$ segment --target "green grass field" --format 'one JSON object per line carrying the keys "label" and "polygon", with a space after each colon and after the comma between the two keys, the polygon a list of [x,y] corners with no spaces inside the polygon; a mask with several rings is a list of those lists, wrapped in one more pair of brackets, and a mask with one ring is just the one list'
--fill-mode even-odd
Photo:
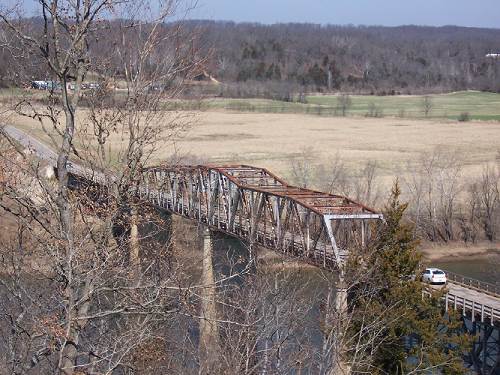
{"label": "green grass field", "polygon": [[[312,95],[306,97],[307,104],[285,102],[261,99],[206,99],[195,104],[178,104],[179,108],[207,110],[212,109],[223,109],[231,111],[271,113],[301,113],[324,116],[339,116],[341,112],[338,106],[338,96],[332,95]],[[446,94],[430,95],[432,106],[427,118],[442,119],[458,119],[462,113],[468,113],[471,120],[489,120],[500,121],[500,94],[468,91]],[[423,96],[373,96],[351,95],[352,104],[347,113],[348,116],[382,116],[417,118],[425,118],[423,107]]]}
{"label": "green grass field", "polygon": [[[320,116],[340,116],[341,112],[339,108],[337,95],[308,95],[305,103],[291,102],[263,99],[244,99],[214,98],[199,100],[177,100],[165,102],[165,109],[176,110],[202,111],[207,110],[222,110],[238,112],[305,114]],[[454,93],[434,95],[429,95],[432,106],[427,118],[457,120],[463,113],[467,113],[470,120],[487,120],[500,121],[500,94],[474,91],[463,91]],[[380,96],[350,95],[352,104],[347,112],[347,116],[397,117],[406,118],[426,118],[423,107],[424,96]],[[43,98],[43,92],[33,91],[27,91],[20,89],[1,89],[0,94],[0,102],[10,102],[16,97],[28,95],[34,98]]]}
{"label": "green grass field", "polygon": [[[430,96],[432,107],[428,117],[437,118],[444,118],[457,119],[461,113],[469,113],[471,119],[484,120],[500,120],[500,94],[468,91],[447,94],[433,95]],[[349,112],[352,115],[357,115],[362,116],[367,114],[373,106],[381,111],[384,116],[424,117],[422,96],[352,96],[352,106]],[[309,96],[307,99],[308,103],[331,107],[337,106],[337,96]]]}

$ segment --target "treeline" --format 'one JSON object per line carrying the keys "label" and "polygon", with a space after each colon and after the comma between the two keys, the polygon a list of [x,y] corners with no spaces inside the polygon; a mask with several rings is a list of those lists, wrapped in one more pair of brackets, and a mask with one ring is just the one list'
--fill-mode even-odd
{"label": "treeline", "polygon": [[[258,86],[282,90],[283,82],[312,91],[322,91],[339,90],[371,94],[406,94],[474,89],[500,92],[500,59],[487,58],[485,54],[499,51],[500,30],[448,26],[444,27],[425,27],[413,26],[387,27],[323,26],[312,24],[284,24],[268,25],[225,22],[193,21],[187,26],[201,30],[201,46],[213,49],[213,54],[208,68],[209,72],[224,83],[250,83]],[[233,84],[230,95],[238,94]],[[244,88],[239,87],[239,93],[244,94]]]}
{"label": "treeline", "polygon": [[[462,241],[467,244],[485,240],[493,242],[500,240],[500,152],[495,163],[487,163],[474,174],[464,172],[466,161],[459,153],[449,152],[438,147],[430,152],[423,153],[399,171],[399,183],[403,194],[403,198],[408,204],[407,217],[412,223],[419,238],[433,242]],[[357,168],[352,167],[338,155],[327,165],[315,165],[316,156],[311,149],[305,149],[289,163],[292,182],[303,187],[314,187],[328,192],[350,196],[373,207],[381,209],[385,205],[387,186],[387,181],[382,182],[381,168],[372,160]]]}
{"label": "treeline", "polygon": [[[159,33],[165,35],[162,50],[143,67],[152,72],[165,61],[173,62],[188,59],[203,61],[196,69],[199,74],[206,72],[222,83],[216,87],[209,85],[191,86],[187,91],[192,94],[205,94],[232,97],[269,97],[290,102],[300,97],[299,93],[339,91],[379,95],[416,94],[473,89],[500,93],[500,58],[486,57],[490,52],[500,52],[500,29],[465,28],[452,26],[438,27],[405,26],[395,27],[365,26],[324,26],[312,24],[278,24],[274,25],[205,21],[186,21],[181,23],[163,24]],[[132,46],[119,46],[116,42],[117,24],[124,20],[103,21],[89,44],[90,61],[99,62],[90,68],[91,72],[118,80],[125,74],[120,63],[120,53],[130,53]],[[24,85],[31,79],[50,79],[46,66],[33,55],[20,56],[26,61],[22,67],[14,62],[13,56],[19,57],[13,48],[0,47],[0,86]],[[36,33],[43,32],[41,18],[20,19],[19,25]],[[105,56],[108,50],[122,50],[113,57]],[[143,26],[143,33],[148,32],[148,26]]]}

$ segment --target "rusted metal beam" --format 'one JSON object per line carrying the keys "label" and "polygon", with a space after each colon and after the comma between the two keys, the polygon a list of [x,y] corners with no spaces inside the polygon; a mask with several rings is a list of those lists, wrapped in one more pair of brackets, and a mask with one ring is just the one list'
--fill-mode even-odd
{"label": "rusted metal beam", "polygon": [[[340,225],[341,222],[355,222],[382,219],[382,215],[373,210],[346,197],[306,189],[289,185],[283,180],[265,169],[242,165],[228,166],[201,165],[197,166],[163,166],[145,169],[141,189],[142,195],[152,203],[172,212],[214,227],[227,233],[285,254],[292,254],[323,267],[342,269],[349,240],[355,235],[360,235],[359,240],[352,241],[352,245],[365,242],[365,233],[356,229],[356,225]],[[342,248],[339,248],[337,236],[342,240]]]}

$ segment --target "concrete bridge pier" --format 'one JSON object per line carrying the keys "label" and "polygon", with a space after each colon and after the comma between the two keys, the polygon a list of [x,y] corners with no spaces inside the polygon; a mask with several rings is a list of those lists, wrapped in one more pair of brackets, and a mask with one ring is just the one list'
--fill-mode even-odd
{"label": "concrete bridge pier", "polygon": [[340,318],[344,317],[347,312],[347,286],[343,275],[339,275],[337,283],[335,289],[336,294],[335,295],[335,305],[336,311]]}
{"label": "concrete bridge pier", "polygon": [[335,325],[334,340],[334,348],[335,352],[333,356],[333,362],[328,375],[343,375],[352,373],[350,367],[344,361],[346,353],[346,349],[344,343],[344,335],[348,318],[347,316],[348,312],[347,297],[347,286],[343,275],[340,273],[334,288],[335,295],[334,302],[334,308],[333,315],[329,317],[330,321]]}
{"label": "concrete bridge pier", "polygon": [[[172,215],[167,212],[150,208],[144,209],[137,203],[123,209],[121,213],[113,223],[112,230],[113,236],[118,244],[124,251],[125,264],[130,268],[131,275],[135,278],[139,277],[142,271],[141,265],[145,260],[148,264],[159,258],[164,259],[169,259],[164,255],[168,255],[172,239]],[[160,272],[159,265],[150,268],[150,272]]]}
{"label": "concrete bridge pier", "polygon": [[201,228],[201,235],[203,243],[203,253],[201,281],[202,288],[200,293],[201,301],[201,318],[199,326],[199,347],[200,365],[199,374],[210,374],[216,371],[217,360],[219,351],[219,332],[217,324],[217,313],[215,280],[215,274],[213,260],[214,250],[213,246],[212,231],[207,227]]}
{"label": "concrete bridge pier", "polygon": [[218,294],[215,285],[216,281],[222,277],[234,276],[223,285],[217,285],[222,288],[226,287],[230,284],[244,284],[246,276],[254,273],[256,268],[255,259],[256,245],[245,242],[204,226],[198,229],[203,253],[200,284],[202,287],[200,293],[200,301],[199,344],[198,348],[200,361],[199,374],[215,374],[219,372],[219,359],[221,344],[220,330],[217,323],[222,313],[218,308],[218,298],[225,298]]}

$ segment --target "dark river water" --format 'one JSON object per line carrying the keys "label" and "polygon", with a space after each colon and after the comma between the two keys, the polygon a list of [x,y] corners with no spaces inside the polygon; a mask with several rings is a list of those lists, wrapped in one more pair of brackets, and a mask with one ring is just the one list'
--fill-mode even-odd
{"label": "dark river water", "polygon": [[443,269],[472,278],[494,284],[500,285],[500,257],[489,257],[485,259],[457,260],[457,261],[432,262],[432,266],[436,266]]}

